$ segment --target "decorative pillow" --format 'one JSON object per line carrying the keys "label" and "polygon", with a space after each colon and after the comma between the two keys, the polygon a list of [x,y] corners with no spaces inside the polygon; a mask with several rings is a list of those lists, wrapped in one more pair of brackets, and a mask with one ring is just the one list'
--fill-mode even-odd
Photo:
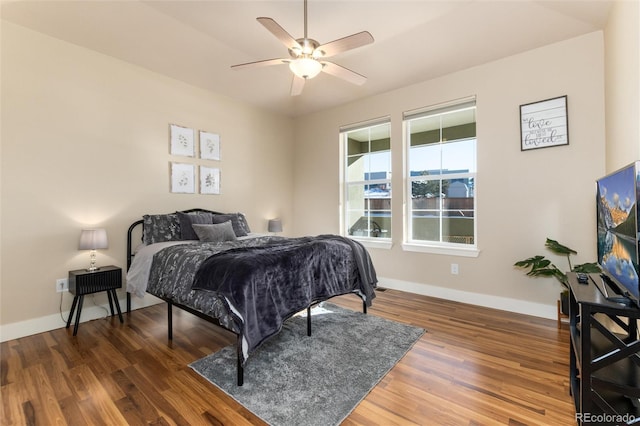
{"label": "decorative pillow", "polygon": [[193,224],[212,224],[213,214],[208,212],[192,212],[188,213],[182,212],[176,212],[180,224],[181,238],[183,240],[198,240],[198,237],[194,231],[192,227]]}
{"label": "decorative pillow", "polygon": [[220,242],[237,240],[231,221],[227,221],[219,224],[193,224],[192,226],[194,231],[202,242]]}
{"label": "decorative pillow", "polygon": [[248,223],[244,214],[242,213],[237,213],[238,221],[240,226],[246,234],[249,234],[251,231]]}
{"label": "decorative pillow", "polygon": [[240,237],[248,235],[250,231],[248,224],[245,217],[242,213],[231,213],[229,214],[215,214],[213,217],[213,223],[216,224],[225,222],[230,220],[232,224],[233,229],[235,233],[236,237]]}
{"label": "decorative pillow", "polygon": [[161,242],[170,241],[177,241],[181,240],[180,224],[176,214],[161,214],[157,215],[143,215],[143,241],[145,245]]}

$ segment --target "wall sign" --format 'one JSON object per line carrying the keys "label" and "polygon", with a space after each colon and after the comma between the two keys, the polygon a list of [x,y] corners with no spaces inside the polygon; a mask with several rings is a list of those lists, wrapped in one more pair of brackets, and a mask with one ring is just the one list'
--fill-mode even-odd
{"label": "wall sign", "polygon": [[520,107],[521,149],[523,151],[533,149],[549,147],[569,144],[568,131],[567,104],[567,95],[560,97],[522,105]]}

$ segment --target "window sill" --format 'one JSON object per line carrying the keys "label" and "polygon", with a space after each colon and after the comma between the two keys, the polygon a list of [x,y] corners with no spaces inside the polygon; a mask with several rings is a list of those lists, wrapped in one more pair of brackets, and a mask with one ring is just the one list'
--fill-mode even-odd
{"label": "window sill", "polygon": [[476,248],[464,248],[436,246],[411,243],[403,243],[401,248],[405,251],[428,253],[437,254],[456,256],[465,257],[478,257],[480,253],[480,250]]}
{"label": "window sill", "polygon": [[350,238],[360,243],[367,248],[391,249],[393,244],[391,240],[387,239],[382,240],[380,239],[363,238],[359,238],[351,236],[347,237]]}

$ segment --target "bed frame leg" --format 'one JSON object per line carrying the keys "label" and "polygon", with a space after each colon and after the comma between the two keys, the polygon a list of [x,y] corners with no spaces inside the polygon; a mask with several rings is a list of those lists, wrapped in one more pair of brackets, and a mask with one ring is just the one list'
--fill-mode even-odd
{"label": "bed frame leg", "polygon": [[367,306],[365,300],[362,301],[363,305],[363,313],[366,314],[367,314]]}
{"label": "bed frame leg", "polygon": [[307,311],[307,336],[311,336],[312,331],[311,326],[311,306],[308,306]]}
{"label": "bed frame leg", "polygon": [[171,302],[167,302],[168,323],[168,339],[172,341],[173,336],[172,329],[172,308],[173,304]]}
{"label": "bed frame leg", "polygon": [[238,334],[237,337],[237,385],[239,386],[243,386],[243,380],[244,372],[242,360],[243,359],[242,350],[242,338],[240,334]]}
{"label": "bed frame leg", "polygon": [[130,314],[131,310],[131,293],[127,292],[126,295],[126,302],[127,314]]}

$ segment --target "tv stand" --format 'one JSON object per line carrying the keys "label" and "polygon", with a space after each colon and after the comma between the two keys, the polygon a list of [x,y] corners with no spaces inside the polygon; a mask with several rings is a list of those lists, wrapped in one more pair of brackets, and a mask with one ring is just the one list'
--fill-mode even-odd
{"label": "tv stand", "polygon": [[[600,279],[599,274],[593,274],[587,285],[579,284],[575,273],[568,274],[570,291],[569,302],[570,353],[569,368],[570,390],[574,400],[578,425],[602,424],[609,425],[640,424],[640,407],[638,403],[640,396],[640,337],[638,333],[638,319],[640,319],[640,309],[634,305],[626,305],[608,300],[597,287],[595,280]],[[606,318],[619,327],[619,331],[613,331],[611,326],[606,324]]]}
{"label": "tv stand", "polygon": [[625,296],[610,296],[606,298],[606,299],[611,302],[627,306],[627,307],[631,307],[634,305],[633,304],[629,298]]}

